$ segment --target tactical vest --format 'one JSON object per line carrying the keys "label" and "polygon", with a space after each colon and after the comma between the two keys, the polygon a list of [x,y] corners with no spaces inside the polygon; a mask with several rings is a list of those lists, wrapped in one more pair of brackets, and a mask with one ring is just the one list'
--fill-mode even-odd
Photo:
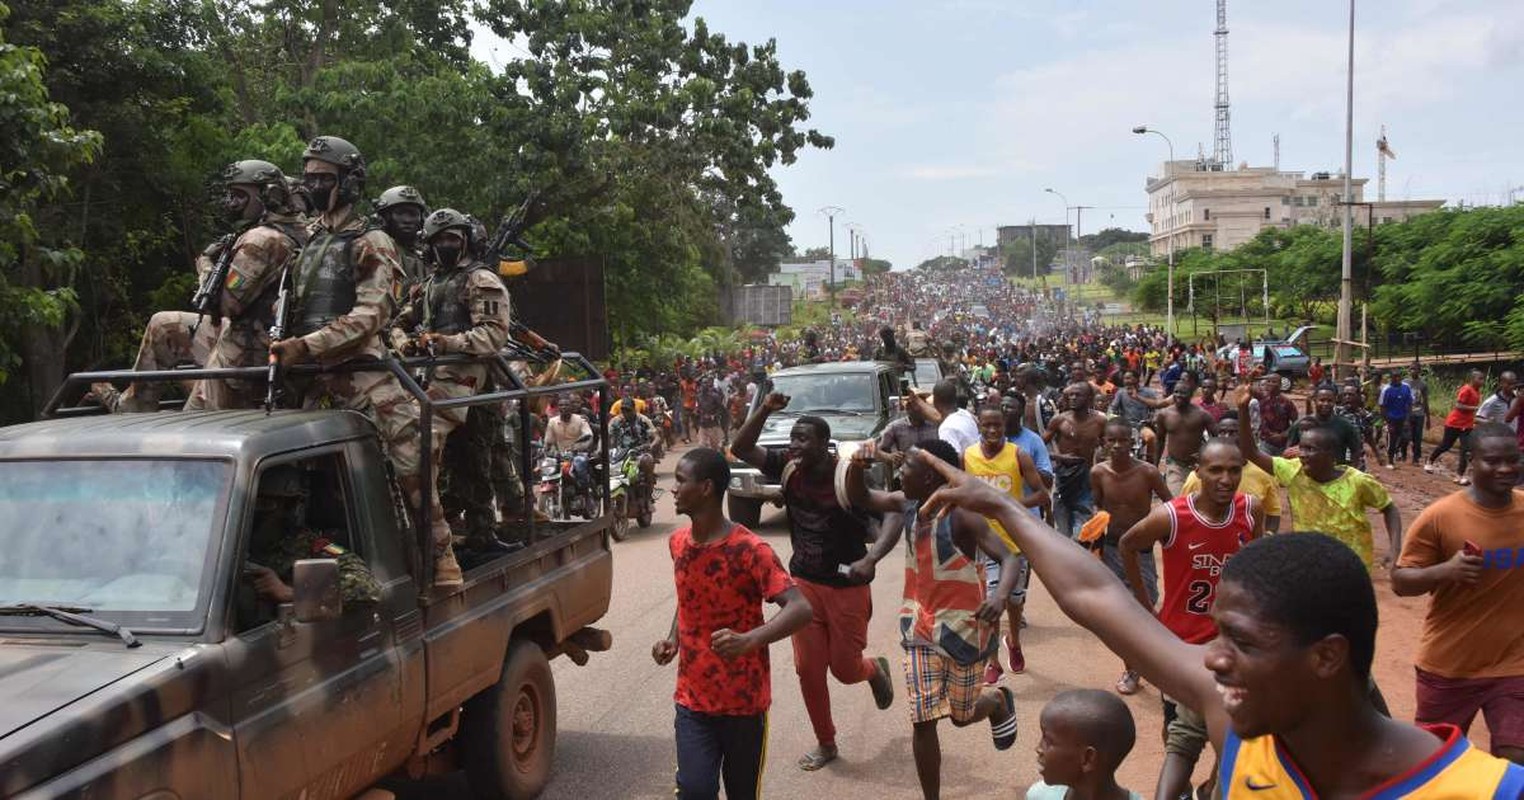
{"label": "tactical vest", "polygon": [[428,279],[424,289],[422,301],[423,305],[422,326],[425,331],[444,334],[457,334],[469,330],[472,325],[468,286],[469,275],[478,270],[488,269],[487,265],[477,262],[445,273],[436,273]]}
{"label": "tactical vest", "polygon": [[356,302],[356,285],[352,252],[354,242],[372,229],[317,234],[301,252],[296,264],[295,294],[296,308],[290,336],[305,336],[325,327],[336,319],[351,312]]}
{"label": "tactical vest", "polygon": [[[275,312],[274,306],[280,290],[280,279],[271,281],[254,301],[247,304],[242,313],[232,321],[237,324],[266,328],[274,324]],[[306,231],[300,226],[282,222],[261,222],[260,226],[275,229],[290,240],[291,254],[288,258],[288,263],[293,263],[300,259],[301,253],[307,241]],[[288,265],[284,263],[272,267],[278,275]]]}

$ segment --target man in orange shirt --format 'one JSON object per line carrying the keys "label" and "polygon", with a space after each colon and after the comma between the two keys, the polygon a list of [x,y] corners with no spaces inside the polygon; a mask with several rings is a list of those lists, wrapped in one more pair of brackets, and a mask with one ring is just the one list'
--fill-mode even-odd
{"label": "man in orange shirt", "polygon": [[679,386],[681,397],[681,417],[683,440],[685,444],[691,443],[693,434],[697,427],[697,405],[698,383],[690,374],[686,374],[679,380]]}
{"label": "man in orange shirt", "polygon": [[1475,424],[1476,413],[1481,403],[1480,390],[1484,383],[1484,374],[1479,370],[1471,370],[1467,383],[1458,390],[1455,404],[1445,421],[1445,429],[1440,443],[1431,454],[1424,467],[1425,472],[1432,473],[1437,460],[1456,443],[1460,443],[1460,453],[1454,480],[1457,484],[1466,485],[1471,482],[1466,473],[1472,445],[1471,432]]}
{"label": "man in orange shirt", "polygon": [[1422,512],[1409,529],[1391,581],[1394,591],[1400,596],[1431,595],[1417,658],[1417,722],[1456,724],[1464,733],[1480,710],[1489,730],[1493,755],[1524,764],[1524,638],[1518,634],[1524,627],[1524,493],[1514,489],[1520,471],[1520,452],[1515,433],[1505,425],[1486,422],[1475,429],[1474,484],[1432,504]]}

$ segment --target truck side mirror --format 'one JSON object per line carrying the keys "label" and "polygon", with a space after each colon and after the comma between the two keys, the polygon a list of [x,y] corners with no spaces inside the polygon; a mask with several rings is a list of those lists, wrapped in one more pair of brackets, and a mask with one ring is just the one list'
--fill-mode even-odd
{"label": "truck side mirror", "polygon": [[293,593],[296,621],[304,623],[338,619],[343,612],[338,563],[336,559],[304,559],[296,561],[293,567]]}

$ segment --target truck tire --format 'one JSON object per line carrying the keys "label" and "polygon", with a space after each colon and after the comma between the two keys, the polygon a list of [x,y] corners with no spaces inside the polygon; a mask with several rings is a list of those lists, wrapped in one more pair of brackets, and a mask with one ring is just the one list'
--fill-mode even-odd
{"label": "truck tire", "polygon": [[733,494],[728,496],[728,515],[731,520],[750,529],[754,529],[759,525],[763,502],[757,499],[740,497]]}
{"label": "truck tire", "polygon": [[483,800],[525,800],[538,796],[548,783],[553,766],[556,734],[556,702],[554,682],[549,662],[541,648],[532,641],[516,639],[511,642],[498,683],[470,699],[464,706],[459,737],[461,760],[473,793]]}

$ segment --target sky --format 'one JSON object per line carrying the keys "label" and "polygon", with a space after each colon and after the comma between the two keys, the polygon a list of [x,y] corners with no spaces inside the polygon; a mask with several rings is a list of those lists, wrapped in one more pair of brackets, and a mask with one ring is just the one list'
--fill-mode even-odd
{"label": "sky", "polygon": [[[785,198],[798,217],[788,230],[797,249],[826,245],[829,225],[818,209],[837,205],[836,250],[847,253],[847,222],[859,225],[874,257],[890,259],[899,270],[959,247],[993,243],[996,225],[1075,221],[1051,187],[1082,206],[1081,233],[1112,226],[1147,231],[1145,181],[1168,155],[1164,139],[1130,133],[1143,124],[1169,135],[1178,159],[1212,152],[1215,89],[1215,0],[696,0],[692,13],[732,40],[756,44],[776,38],[783,68],[804,70],[814,91],[808,125],[836,138],[833,150],[806,150],[795,164],[773,170]],[[1359,0],[1356,23],[1353,175],[1370,178],[1367,198],[1375,198],[1375,142],[1384,123],[1396,160],[1388,163],[1388,199],[1442,199],[1475,205],[1507,203],[1510,189],[1524,202],[1524,157],[1518,147],[1524,122],[1524,3],[1508,0]],[[1279,134],[1282,170],[1339,172],[1344,156],[1348,5],[1338,0],[1228,0],[1229,62],[1234,162],[1272,166],[1274,134]]]}

